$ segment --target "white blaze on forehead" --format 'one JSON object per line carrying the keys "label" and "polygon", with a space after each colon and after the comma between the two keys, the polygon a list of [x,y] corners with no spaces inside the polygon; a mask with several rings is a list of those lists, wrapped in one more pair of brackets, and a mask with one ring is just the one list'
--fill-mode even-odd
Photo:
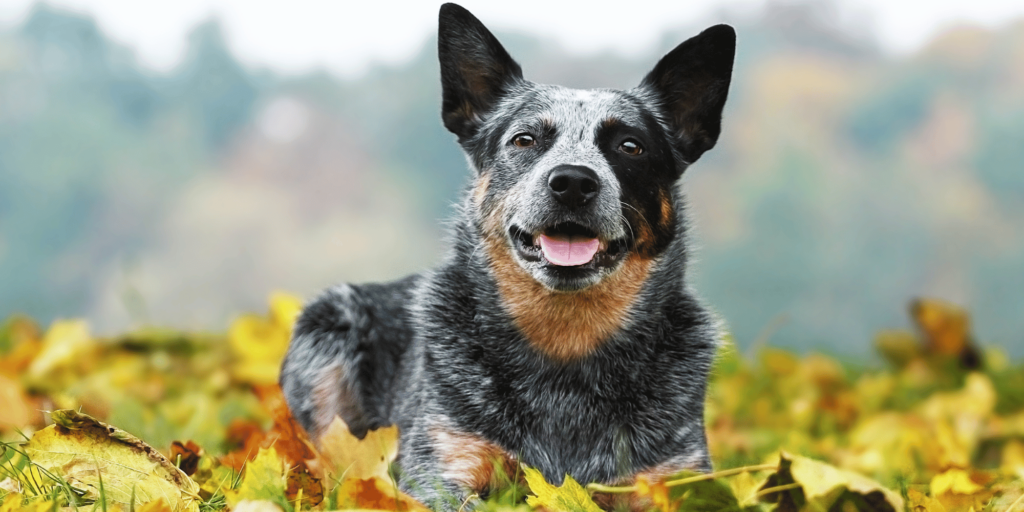
{"label": "white blaze on forehead", "polygon": [[610,118],[615,117],[617,94],[611,91],[558,88],[548,92],[549,107],[543,114],[553,125],[556,135],[555,143],[534,169],[535,174],[543,174],[558,165],[581,165],[592,169],[597,173],[602,183],[602,196],[606,188],[618,199],[620,191],[615,175],[597,143],[596,137],[601,124]]}

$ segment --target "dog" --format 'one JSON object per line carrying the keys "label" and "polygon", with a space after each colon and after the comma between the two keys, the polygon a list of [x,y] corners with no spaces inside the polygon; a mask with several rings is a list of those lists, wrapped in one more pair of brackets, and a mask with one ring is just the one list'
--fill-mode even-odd
{"label": "dog", "polygon": [[451,3],[440,8],[438,47],[442,84],[442,120],[466,154],[474,175],[450,229],[447,255],[436,269],[389,283],[335,286],[307,305],[298,319],[279,380],[294,415],[315,441],[338,414],[358,437],[378,427],[397,423],[400,432],[399,481],[401,489],[435,509],[455,510],[473,495],[486,498],[498,473],[522,462],[557,484],[568,474],[580,482],[624,483],[643,475],[662,477],[686,470],[707,471],[711,468],[703,420],[707,379],[719,338],[718,322],[686,286],[687,239],[683,197],[676,186],[685,169],[716,144],[732,73],[736,34],[730,26],[717,25],[684,42],[663,57],[637,87],[629,90],[578,90],[532,83],[491,32],[468,11]]}

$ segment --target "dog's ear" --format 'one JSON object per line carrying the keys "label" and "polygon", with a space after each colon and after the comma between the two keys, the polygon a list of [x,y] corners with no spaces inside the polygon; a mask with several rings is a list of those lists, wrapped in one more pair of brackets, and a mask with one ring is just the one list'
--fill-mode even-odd
{"label": "dog's ear", "polygon": [[677,138],[676,143],[687,162],[692,163],[715,145],[721,130],[721,118],[731,78],[735,51],[736,37],[734,29],[727,25],[717,25],[705,30],[698,35],[680,44],[660,60],[654,68],[643,80],[640,87],[653,92],[664,108]]}
{"label": "dog's ear", "polygon": [[467,10],[455,4],[447,3],[440,7],[439,20],[438,53],[440,62],[443,93],[442,116],[445,127],[459,137],[460,142],[473,136],[479,127],[479,122],[511,85],[522,80],[521,68],[510,56],[491,32]]}

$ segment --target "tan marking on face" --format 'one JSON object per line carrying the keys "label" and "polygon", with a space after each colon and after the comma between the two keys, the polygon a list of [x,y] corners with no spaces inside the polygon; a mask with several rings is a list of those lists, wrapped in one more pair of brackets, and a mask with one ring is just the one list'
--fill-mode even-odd
{"label": "tan marking on face", "polygon": [[491,175],[484,173],[477,178],[474,188],[473,197],[473,201],[477,208],[480,208],[487,194]]}
{"label": "tan marking on face", "polygon": [[674,215],[672,202],[667,193],[663,190],[659,191],[661,210],[660,224],[664,227],[668,227],[671,223]]}
{"label": "tan marking on face", "polygon": [[638,213],[639,219],[639,223],[634,227],[636,234],[634,243],[637,253],[641,254],[648,255],[652,252],[652,247],[655,241],[655,235],[651,226],[644,215]]}
{"label": "tan marking on face", "polygon": [[442,466],[442,478],[454,481],[479,494],[484,494],[494,487],[503,483],[502,478],[510,479],[515,477],[517,463],[515,457],[493,443],[479,436],[442,428],[436,428],[429,431],[433,442],[432,447]]}
{"label": "tan marking on face", "polygon": [[578,292],[557,292],[549,290],[539,283],[514,260],[511,249],[500,228],[500,215],[490,215],[485,220],[485,243],[494,275],[505,307],[520,330],[534,347],[553,359],[564,362],[579,358],[592,352],[625,324],[630,310],[646,279],[653,261],[634,253],[627,256],[619,269],[595,285]]}

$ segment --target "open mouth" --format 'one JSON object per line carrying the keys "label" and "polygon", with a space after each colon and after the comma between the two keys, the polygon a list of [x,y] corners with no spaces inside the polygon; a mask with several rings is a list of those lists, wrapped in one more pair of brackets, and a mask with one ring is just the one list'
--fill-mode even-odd
{"label": "open mouth", "polygon": [[560,267],[594,268],[612,263],[625,253],[625,240],[604,241],[592,230],[578,223],[567,222],[554,225],[532,234],[514,225],[509,231],[516,250],[525,261],[542,262],[549,266]]}

